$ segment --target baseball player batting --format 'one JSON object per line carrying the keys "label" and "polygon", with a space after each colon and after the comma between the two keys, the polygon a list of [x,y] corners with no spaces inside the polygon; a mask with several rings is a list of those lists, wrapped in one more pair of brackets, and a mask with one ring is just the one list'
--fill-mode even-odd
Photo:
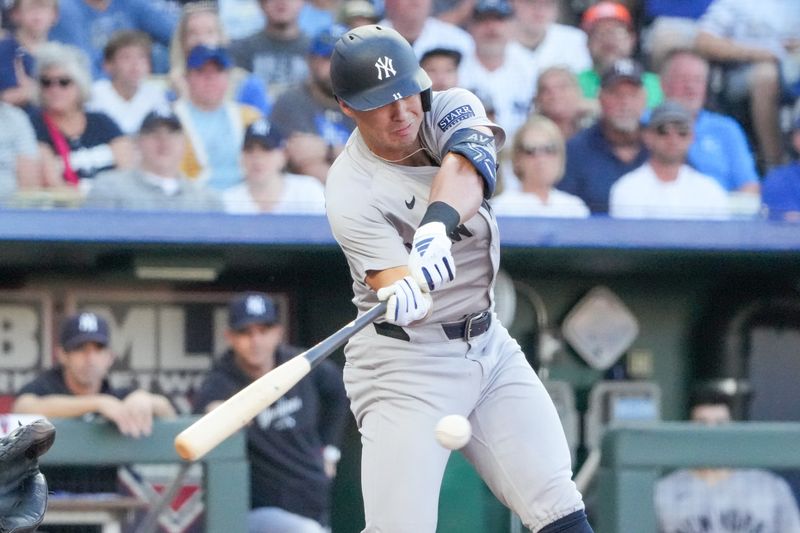
{"label": "baseball player batting", "polygon": [[382,299],[388,303],[385,318],[352,337],[346,347],[345,384],[362,438],[362,484],[367,532],[426,533],[435,532],[440,487],[449,452],[434,440],[434,427],[443,416],[455,414],[469,418],[474,436],[461,450],[499,499],[514,511],[533,532],[591,533],[581,496],[571,479],[570,451],[554,405],[517,343],[494,315],[493,287],[499,261],[498,227],[487,201],[495,189],[496,151],[504,142],[505,132],[487,118],[479,98],[462,88],[432,94],[430,79],[420,67],[411,46],[393,29],[373,24],[350,30],[337,42],[332,58],[331,73],[334,92],[344,113],[358,125],[329,173],[326,185],[327,214],[335,236],[347,258],[353,280],[354,301],[362,314]]}

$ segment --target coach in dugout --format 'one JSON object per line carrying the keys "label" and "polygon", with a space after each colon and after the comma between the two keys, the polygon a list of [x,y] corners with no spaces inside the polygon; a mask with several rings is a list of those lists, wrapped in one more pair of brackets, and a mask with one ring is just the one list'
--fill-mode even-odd
{"label": "coach in dugout", "polygon": [[[325,533],[329,525],[331,481],[340,455],[338,447],[348,408],[340,370],[331,361],[325,361],[285,394],[280,400],[260,413],[247,428],[248,449],[251,471],[251,511],[248,517],[249,532],[292,533]],[[301,349],[283,343],[284,327],[280,322],[275,304],[266,294],[250,292],[238,295],[229,302],[227,339],[229,347],[217,361],[202,384],[194,400],[194,410],[198,413],[209,412],[222,402],[277,366],[300,353]]]}
{"label": "coach in dugout", "polygon": [[[144,437],[150,434],[154,417],[175,417],[175,411],[167,398],[141,389],[120,389],[112,387],[108,379],[108,373],[115,359],[110,348],[109,324],[101,317],[92,312],[81,312],[68,317],[63,321],[60,332],[56,366],[45,371],[18,392],[13,408],[14,413],[43,415],[48,418],[68,418],[101,416],[112,422],[123,435],[136,438]],[[117,488],[117,465],[92,467],[48,466],[42,468],[51,491],[80,493],[115,492]],[[48,531],[57,531],[48,525]]]}

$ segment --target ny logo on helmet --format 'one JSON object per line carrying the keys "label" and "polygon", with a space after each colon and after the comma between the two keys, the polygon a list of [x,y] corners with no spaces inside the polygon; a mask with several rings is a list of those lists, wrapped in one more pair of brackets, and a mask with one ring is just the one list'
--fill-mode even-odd
{"label": "ny logo on helmet", "polygon": [[393,60],[385,56],[382,58],[380,58],[376,61],[375,66],[378,71],[378,80],[382,80],[385,78],[389,78],[397,74],[393,66]]}

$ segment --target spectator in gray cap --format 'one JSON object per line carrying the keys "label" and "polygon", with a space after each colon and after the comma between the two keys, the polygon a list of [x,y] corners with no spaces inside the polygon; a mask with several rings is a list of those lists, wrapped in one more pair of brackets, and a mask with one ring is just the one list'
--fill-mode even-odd
{"label": "spectator in gray cap", "polygon": [[643,133],[643,140],[650,153],[648,161],[642,166],[623,176],[610,188],[610,216],[625,218],[659,218],[678,219],[727,218],[729,213],[727,193],[714,178],[700,173],[686,164],[686,158],[693,139],[694,117],[690,111],[677,102],[667,101],[654,109]]}
{"label": "spectator in gray cap", "polygon": [[218,211],[222,209],[221,200],[217,192],[185,178],[180,170],[185,150],[186,142],[181,123],[176,115],[168,110],[155,110],[146,115],[140,127],[136,140],[140,156],[138,165],[129,170],[110,171],[98,177],[84,204],[88,208],[171,211]]}

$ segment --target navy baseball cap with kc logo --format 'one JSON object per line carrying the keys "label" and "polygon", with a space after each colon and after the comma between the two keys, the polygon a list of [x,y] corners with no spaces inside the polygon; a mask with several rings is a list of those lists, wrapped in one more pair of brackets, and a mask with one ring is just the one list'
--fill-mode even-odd
{"label": "navy baseball cap with kc logo", "polygon": [[91,342],[104,346],[109,345],[109,328],[107,323],[102,317],[90,312],[83,312],[67,317],[62,324],[60,335],[60,344],[65,351],[72,351],[78,349],[84,344]]}
{"label": "navy baseball cap with kc logo", "polygon": [[248,292],[234,297],[230,302],[228,308],[228,324],[231,329],[237,331],[245,329],[246,327],[254,324],[271,325],[278,322],[278,316],[276,307],[272,299],[267,294],[256,292]]}

